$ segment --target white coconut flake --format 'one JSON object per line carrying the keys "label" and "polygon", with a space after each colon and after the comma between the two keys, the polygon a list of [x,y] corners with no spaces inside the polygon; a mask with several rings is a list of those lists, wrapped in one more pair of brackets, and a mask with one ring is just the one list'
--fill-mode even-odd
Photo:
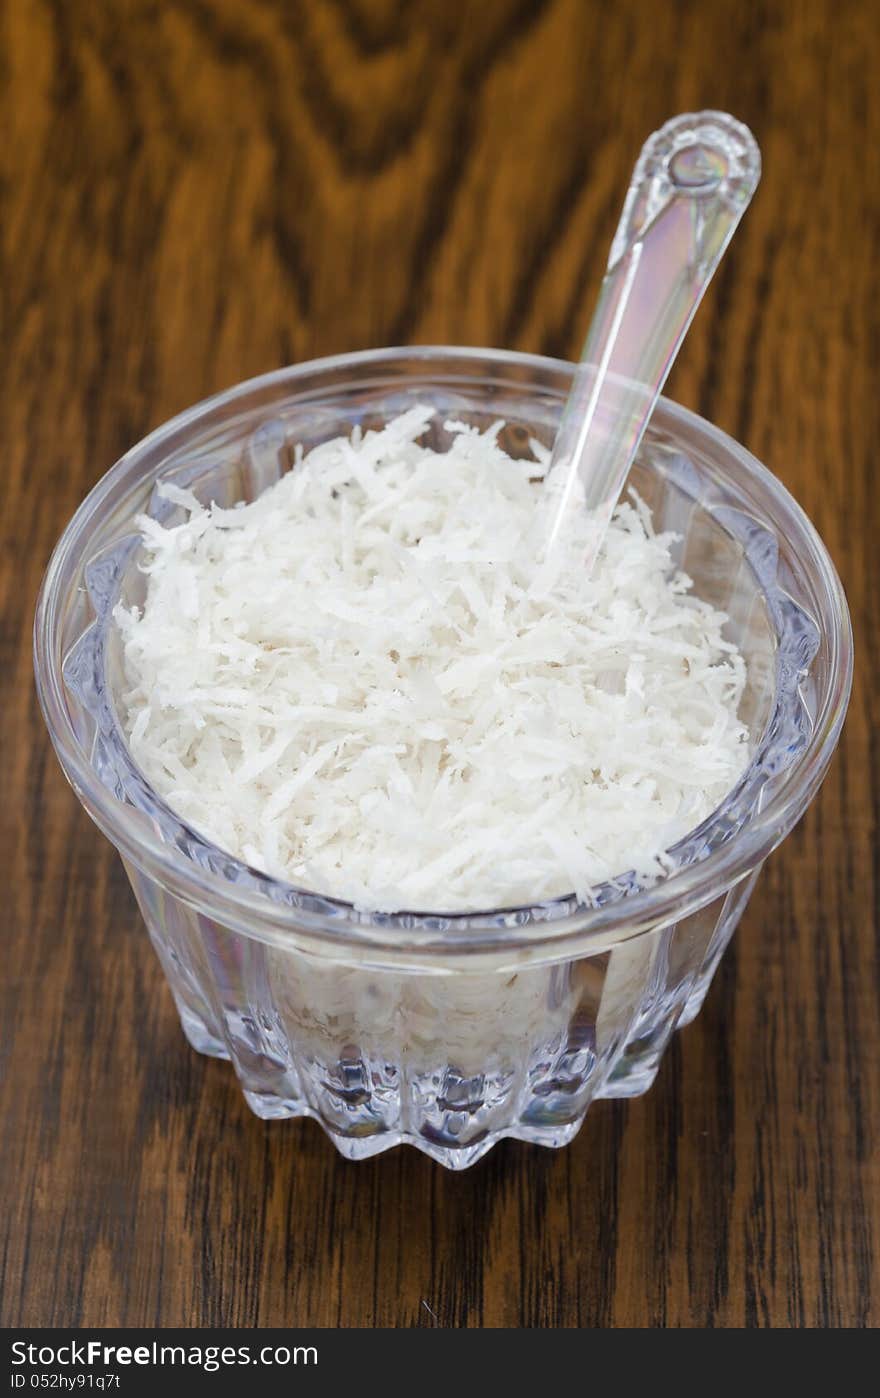
{"label": "white coconut flake", "polygon": [[744,661],[722,632],[726,616],[695,596],[671,558],[672,534],[655,534],[647,505],[635,497],[617,510],[591,577],[580,563],[592,523],[586,516],[554,570],[552,590],[539,590],[528,563],[547,452],[532,444],[539,462],[509,458],[498,443],[501,422],[484,432],[448,421],[449,450],[438,453],[418,443],[432,419],[430,407],[415,407],[376,432],[357,432],[296,455],[294,468],[253,503],[231,509],[203,508],[192,493],[167,484],[159,489],[186,517],[171,528],[141,516],[147,586],[143,609],[116,607],[128,687],[119,700],[132,753],[149,780],[177,813],[219,846],[271,875],[371,909],[463,910],[539,902],[574,891],[587,902],[596,884],[633,869],[648,883],[669,868],[664,852],[714,810],[744,769],[748,737],[736,714],[745,681]]}

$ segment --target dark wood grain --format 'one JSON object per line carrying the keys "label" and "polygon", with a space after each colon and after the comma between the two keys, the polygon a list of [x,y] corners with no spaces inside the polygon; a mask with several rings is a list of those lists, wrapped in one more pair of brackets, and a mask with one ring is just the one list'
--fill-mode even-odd
{"label": "dark wood grain", "polygon": [[[0,1089],[0,1320],[8,1324],[855,1326],[880,1323],[880,1023],[877,939],[878,623],[876,554],[880,336],[880,22],[875,0],[653,3],[642,0],[424,0],[4,0],[0,52],[2,302],[2,704],[2,1085]],[[700,1019],[674,1042],[653,1092],[637,1102],[595,1105],[578,1140],[559,1154],[507,1142],[465,1176],[451,1176],[410,1150],[354,1166],[341,1161],[313,1123],[265,1124],[248,1114],[229,1070],[187,1048],[118,861],[64,784],[38,714],[30,674],[31,608],[51,546],[82,495],[133,440],[193,400],[251,374],[319,354],[401,341],[497,344],[574,356],[587,322],[628,172],[642,138],[670,113],[709,105],[731,109],[752,125],[764,149],[765,181],[690,335],[670,392],[735,435],[779,473],[820,527],[847,585],[857,635],[857,681],[845,737],[819,800],[769,865]]]}

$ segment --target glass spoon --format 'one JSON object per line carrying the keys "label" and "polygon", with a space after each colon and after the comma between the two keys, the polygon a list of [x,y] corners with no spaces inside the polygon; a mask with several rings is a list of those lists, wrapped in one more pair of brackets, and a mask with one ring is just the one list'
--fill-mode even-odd
{"label": "glass spoon", "polygon": [[572,512],[592,511],[595,527],[586,564],[591,568],[651,414],[701,298],[757,186],[761,168],[759,148],[749,128],[724,112],[707,111],[673,117],[647,140],[637,162],[612,247],[597,307],[563,413],[545,481],[537,524],[540,585],[547,586],[557,572]]}

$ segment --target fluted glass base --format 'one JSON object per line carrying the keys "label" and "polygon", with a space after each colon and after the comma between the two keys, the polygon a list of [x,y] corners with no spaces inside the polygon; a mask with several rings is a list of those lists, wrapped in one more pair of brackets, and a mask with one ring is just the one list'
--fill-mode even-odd
{"label": "fluted glass base", "polygon": [[177,899],[131,865],[126,867],[173,994],[186,1038],[200,1053],[231,1060],[248,1105],[262,1119],[313,1117],[345,1157],[359,1160],[406,1142],[453,1170],[467,1168],[504,1136],[556,1148],[575,1136],[594,1097],[632,1097],[649,1089],[673,1030],[696,1012],[752,888],[753,875],[689,916],[596,956],[518,970],[424,974],[362,967],[265,945],[214,922]]}

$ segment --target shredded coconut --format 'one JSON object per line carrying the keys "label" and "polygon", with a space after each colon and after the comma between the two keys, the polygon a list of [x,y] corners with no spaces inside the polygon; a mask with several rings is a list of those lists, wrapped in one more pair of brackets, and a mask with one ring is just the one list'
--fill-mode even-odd
{"label": "shredded coconut", "polygon": [[272,876],[373,909],[462,910],[537,902],[573,892],[588,902],[594,885],[630,870],[650,882],[667,868],[664,852],[716,808],[746,765],[746,731],[736,718],[746,666],[723,632],[724,614],[690,594],[691,582],[671,562],[672,534],[654,534],[649,510],[636,496],[618,508],[592,575],[585,577],[575,536],[549,588],[536,589],[528,564],[547,453],[533,443],[536,461],[510,459],[497,442],[501,422],[486,432],[448,421],[449,449],[439,453],[419,444],[433,410],[418,406],[376,431],[320,444],[252,504],[204,509],[192,493],[168,484],[159,491],[186,513],[173,528],[140,516],[148,581],[144,608],[117,606],[127,687],[119,702],[132,753],[153,786],[180,816],[219,846]]}

